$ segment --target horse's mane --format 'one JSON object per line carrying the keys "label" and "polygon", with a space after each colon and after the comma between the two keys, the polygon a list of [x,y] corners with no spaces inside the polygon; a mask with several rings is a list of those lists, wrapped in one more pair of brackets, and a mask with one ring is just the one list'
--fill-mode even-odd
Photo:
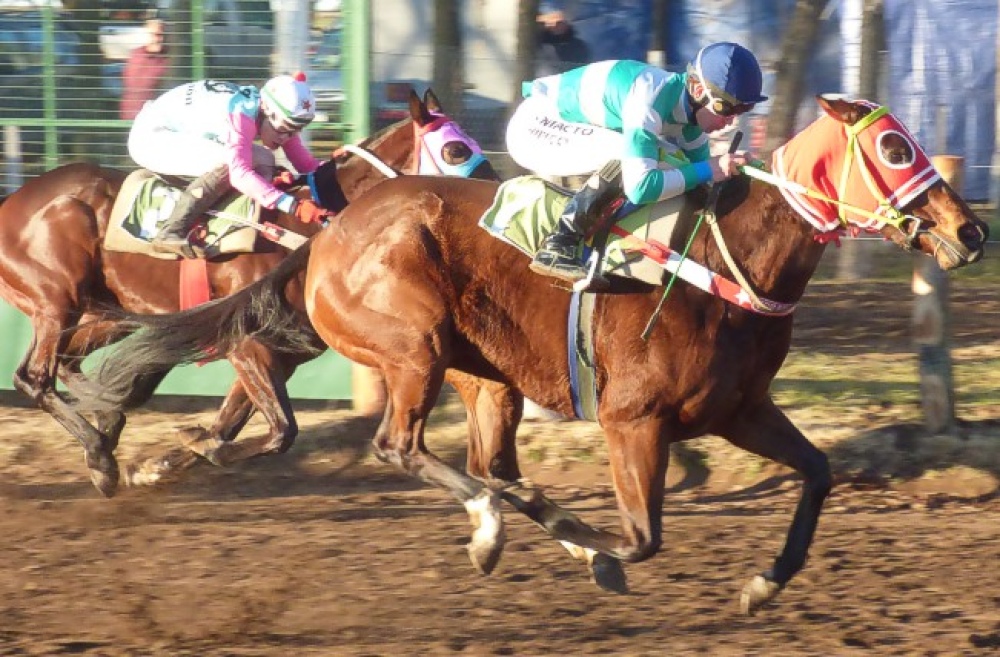
{"label": "horse's mane", "polygon": [[[380,130],[359,142],[357,146],[371,151],[377,149],[389,136],[394,134],[405,125],[410,123],[413,119],[407,118],[392,124]],[[339,165],[351,154],[342,151],[334,157]]]}

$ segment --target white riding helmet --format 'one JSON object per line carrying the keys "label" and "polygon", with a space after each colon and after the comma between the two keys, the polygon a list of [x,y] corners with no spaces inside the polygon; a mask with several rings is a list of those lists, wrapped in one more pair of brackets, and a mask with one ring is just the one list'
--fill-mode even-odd
{"label": "white riding helmet", "polygon": [[294,76],[283,75],[272,78],[261,89],[261,108],[265,116],[276,129],[286,131],[299,131],[308,125],[315,117],[315,97],[307,84],[303,73],[298,73]]}

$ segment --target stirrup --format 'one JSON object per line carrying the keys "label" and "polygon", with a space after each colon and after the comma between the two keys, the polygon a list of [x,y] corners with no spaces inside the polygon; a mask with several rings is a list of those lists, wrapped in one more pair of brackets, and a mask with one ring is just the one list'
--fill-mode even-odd
{"label": "stirrup", "polygon": [[168,235],[158,235],[151,240],[150,245],[153,251],[159,253],[171,253],[188,259],[192,259],[197,257],[191,245],[186,238],[176,235],[170,234]]}
{"label": "stirrup", "polygon": [[586,278],[588,273],[586,269],[573,259],[554,251],[542,249],[536,254],[530,264],[529,269],[535,273],[560,279],[568,283],[573,284]]}
{"label": "stirrup", "polygon": [[574,283],[573,288],[575,292],[600,292],[608,290],[611,286],[609,279],[604,276],[599,270],[603,259],[597,250],[593,250],[590,255],[587,265],[586,276]]}

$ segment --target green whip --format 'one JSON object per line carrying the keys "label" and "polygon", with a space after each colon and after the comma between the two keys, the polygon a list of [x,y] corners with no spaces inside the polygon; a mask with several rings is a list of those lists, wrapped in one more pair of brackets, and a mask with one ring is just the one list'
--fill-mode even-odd
{"label": "green whip", "polygon": [[[641,336],[643,341],[648,341],[649,337],[666,301],[667,297],[678,277],[679,271],[685,260],[688,252],[706,216],[710,214],[714,215],[716,203],[721,192],[722,183],[713,183],[709,193],[705,211],[701,212],[688,240],[680,256],[680,262],[670,278],[660,299]],[[743,137],[742,131],[736,130],[728,150],[729,154],[735,153]]]}

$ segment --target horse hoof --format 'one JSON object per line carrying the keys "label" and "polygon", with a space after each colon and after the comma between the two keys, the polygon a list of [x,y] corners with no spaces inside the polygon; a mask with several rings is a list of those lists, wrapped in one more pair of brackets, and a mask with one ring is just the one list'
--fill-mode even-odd
{"label": "horse hoof", "polygon": [[200,460],[198,455],[184,448],[175,448],[162,455],[134,462],[127,465],[123,474],[123,480],[126,486],[139,487],[150,486],[167,482],[175,479],[179,471],[186,470]]}
{"label": "horse hoof", "polygon": [[467,546],[467,549],[471,562],[478,572],[483,575],[489,575],[492,573],[499,561],[503,551],[503,544],[498,542],[491,543],[471,541]]}
{"label": "horse hoof", "polygon": [[759,574],[747,583],[742,592],[740,598],[740,605],[741,613],[748,616],[752,615],[765,604],[774,598],[780,591],[782,587],[777,583],[765,578]]}
{"label": "horse hoof", "polygon": [[599,553],[594,556],[590,567],[595,582],[601,589],[618,594],[625,594],[629,592],[626,576],[621,561],[605,554]]}
{"label": "horse hoof", "polygon": [[91,459],[88,455],[86,458],[86,463],[89,470],[91,481],[97,489],[104,497],[109,498],[113,497],[116,493],[118,488],[120,475],[118,463],[112,454],[107,454],[95,459]]}
{"label": "horse hoof", "polygon": [[474,528],[471,540],[467,547],[470,558],[475,568],[483,575],[490,575],[499,561],[505,542],[503,519],[500,510],[500,496],[487,488],[464,504]]}
{"label": "horse hoof", "polygon": [[178,438],[183,446],[197,453],[200,453],[201,443],[212,438],[204,428],[199,426],[185,427],[178,432]]}

